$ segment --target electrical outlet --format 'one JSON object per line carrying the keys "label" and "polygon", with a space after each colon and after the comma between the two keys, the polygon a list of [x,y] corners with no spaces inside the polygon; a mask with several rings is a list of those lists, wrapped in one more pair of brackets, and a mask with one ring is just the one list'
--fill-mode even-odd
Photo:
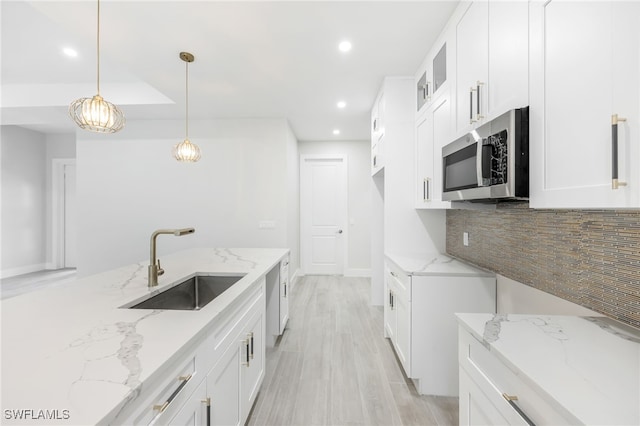
{"label": "electrical outlet", "polygon": [[463,245],[465,246],[469,246],[469,233],[467,232],[463,232]]}

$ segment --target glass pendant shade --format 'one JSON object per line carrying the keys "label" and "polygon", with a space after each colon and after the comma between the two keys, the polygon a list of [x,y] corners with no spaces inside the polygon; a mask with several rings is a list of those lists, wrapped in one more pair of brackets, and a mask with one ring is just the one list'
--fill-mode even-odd
{"label": "glass pendant shade", "polygon": [[104,100],[100,95],[96,95],[92,98],[80,98],[71,103],[69,110],[70,116],[79,127],[85,130],[102,133],[114,133],[122,129],[125,124],[124,114],[116,105]]}
{"label": "glass pendant shade", "polygon": [[189,139],[185,139],[184,141],[175,145],[172,152],[175,159],[182,162],[197,162],[201,157],[200,149],[197,145],[190,142]]}
{"label": "glass pendant shade", "polygon": [[82,129],[100,133],[114,133],[122,129],[125,124],[125,118],[123,112],[115,105],[103,99],[100,95],[100,0],[97,0],[97,34],[96,38],[97,50],[97,94],[92,98],[81,98],[72,102],[69,107],[69,114],[72,120]]}

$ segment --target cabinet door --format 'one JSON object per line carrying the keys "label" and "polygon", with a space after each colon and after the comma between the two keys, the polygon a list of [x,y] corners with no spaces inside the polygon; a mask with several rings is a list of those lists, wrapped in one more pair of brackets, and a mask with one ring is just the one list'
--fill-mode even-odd
{"label": "cabinet door", "polygon": [[240,365],[241,351],[245,346],[241,345],[240,341],[235,341],[227,350],[210,372],[207,377],[207,391],[208,395],[211,399],[211,424],[216,425],[241,425],[240,382]]}
{"label": "cabinet door", "polygon": [[391,282],[392,278],[390,274],[389,269],[385,267],[385,274],[384,279],[385,285],[384,325],[385,336],[393,341],[395,340],[396,326],[396,311],[394,305],[394,289]]}
{"label": "cabinet door", "polygon": [[281,335],[283,334],[287,323],[289,318],[289,297],[290,289],[288,275],[288,269],[285,275],[281,275],[280,278],[281,281],[280,286],[280,306],[279,331]]}
{"label": "cabinet door", "polygon": [[416,130],[416,208],[427,208],[433,199],[434,179],[433,139],[433,118],[430,111],[426,111],[426,113],[420,116],[417,121]]}
{"label": "cabinet door", "polygon": [[251,319],[245,335],[246,342],[242,345],[240,353],[242,358],[241,367],[241,397],[242,417],[243,421],[247,418],[262,383],[264,377],[265,367],[265,357],[264,334],[265,327],[264,320],[264,314],[259,310]]}
{"label": "cabinet door", "polygon": [[527,1],[489,1],[488,6],[488,38],[489,42],[488,59],[489,72],[488,79],[487,104],[487,114],[492,117],[503,113],[511,109],[524,107],[529,104],[528,92],[529,34],[529,5]]}
{"label": "cabinet door", "polygon": [[[541,208],[607,208],[640,206],[640,193],[638,119],[640,112],[638,108],[640,71],[638,46],[640,19],[636,2],[567,2],[554,0],[546,3],[532,2],[531,7],[531,107],[530,112],[531,206]],[[628,186],[612,189],[612,164],[614,160],[612,145],[612,114],[628,119],[619,126],[619,180],[628,182]]]}
{"label": "cabinet door", "polygon": [[495,407],[483,392],[469,376],[464,369],[460,368],[460,372],[459,417],[459,423],[461,426],[482,425],[504,425],[511,424]]}
{"label": "cabinet door", "polygon": [[399,359],[408,377],[412,377],[411,360],[411,302],[404,297],[397,297],[395,301],[396,321],[396,332],[394,346]]}
{"label": "cabinet door", "polygon": [[442,147],[451,142],[452,132],[451,105],[449,92],[435,100],[433,107],[432,119],[433,125],[433,177],[432,194],[433,200],[438,204],[434,207],[445,208],[450,207],[450,202],[442,202],[443,179],[442,158]]}
{"label": "cabinet door", "polygon": [[[456,56],[456,83],[457,99],[456,127],[458,131],[466,130],[482,119],[482,115],[486,113],[488,86],[487,76],[488,70],[488,4],[484,1],[470,3],[471,4],[457,25],[456,30],[457,49]],[[480,90],[480,104],[478,109],[478,86]]]}
{"label": "cabinet door", "polygon": [[179,411],[171,420],[169,424],[171,425],[190,426],[205,425],[206,423],[208,406],[207,405],[207,385],[206,380],[202,380],[202,382],[199,386],[185,403]]}

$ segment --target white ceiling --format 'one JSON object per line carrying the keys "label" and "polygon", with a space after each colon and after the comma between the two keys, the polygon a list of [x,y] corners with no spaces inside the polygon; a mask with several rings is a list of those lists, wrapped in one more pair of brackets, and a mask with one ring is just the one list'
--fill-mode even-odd
{"label": "white ceiling", "polygon": [[[195,61],[189,67],[190,119],[242,117],[287,117],[298,140],[369,139],[369,111],[384,76],[413,75],[457,4],[453,1],[280,1],[139,1],[101,0],[101,93],[104,98],[120,106],[128,119],[184,119],[185,95],[185,64],[177,57],[181,50],[195,54]],[[14,124],[45,132],[74,132],[73,124],[67,115],[67,105],[76,98],[93,96],[96,92],[96,1],[51,1],[2,0],[0,12],[2,25],[1,100],[2,124]],[[350,53],[341,53],[336,46],[344,39],[350,40],[354,46]],[[73,59],[61,54],[64,47],[76,48],[80,55]],[[340,99],[348,103],[341,111],[335,106]],[[331,133],[335,127],[342,131],[338,137]]]}

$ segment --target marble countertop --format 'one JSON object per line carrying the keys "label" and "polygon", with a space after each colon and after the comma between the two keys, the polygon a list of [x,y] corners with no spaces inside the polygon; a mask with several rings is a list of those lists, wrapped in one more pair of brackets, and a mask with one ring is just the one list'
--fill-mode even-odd
{"label": "marble countertop", "polygon": [[[110,424],[130,400],[135,399],[145,381],[158,374],[180,349],[190,344],[227,306],[280,261],[289,251],[285,249],[193,249],[161,257],[164,274],[159,279],[159,286],[150,291],[147,285],[147,261],[77,280],[70,283],[0,301],[1,327],[1,380],[2,424]],[[199,311],[140,310],[119,308],[181,281],[195,273],[247,273],[243,278]],[[8,410],[32,410],[28,419],[21,421],[12,420],[13,412]],[[57,419],[32,419],[42,414],[38,410],[56,410]]]}
{"label": "marble countertop", "polygon": [[550,404],[570,414],[581,424],[640,425],[640,331],[604,317],[582,317],[535,315],[457,314],[459,323]]}
{"label": "marble countertop", "polygon": [[444,275],[453,276],[481,276],[494,277],[496,274],[478,268],[446,255],[438,253],[431,254],[423,256],[409,256],[386,252],[385,257],[408,275],[425,276],[440,276]]}

